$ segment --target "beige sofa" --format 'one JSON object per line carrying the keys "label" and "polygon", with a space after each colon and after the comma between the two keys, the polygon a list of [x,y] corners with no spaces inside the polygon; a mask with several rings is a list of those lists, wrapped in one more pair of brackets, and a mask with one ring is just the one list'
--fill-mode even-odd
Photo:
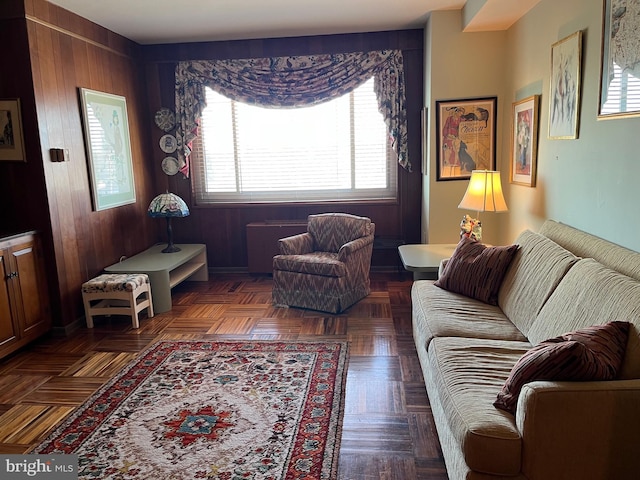
{"label": "beige sofa", "polygon": [[[514,243],[520,246],[502,281],[496,307],[441,289],[428,280],[416,281],[412,288],[413,333],[437,429],[450,479],[617,480],[640,478],[640,254],[549,219],[538,232],[524,231]],[[494,407],[493,403],[514,365],[525,352],[542,341],[577,329],[618,320],[632,322],[622,368],[616,380],[593,382],[534,381],[525,385],[520,394],[515,415]]]}

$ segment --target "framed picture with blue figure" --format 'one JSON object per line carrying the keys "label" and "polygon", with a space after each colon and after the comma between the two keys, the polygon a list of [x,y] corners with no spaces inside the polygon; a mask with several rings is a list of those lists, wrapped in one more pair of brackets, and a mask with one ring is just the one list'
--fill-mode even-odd
{"label": "framed picture with blue figure", "polygon": [[472,170],[495,170],[496,164],[496,127],[497,97],[487,97],[482,98],[436,101],[436,137],[437,181],[470,179]]}
{"label": "framed picture with blue figure", "polygon": [[536,182],[537,160],[538,126],[540,95],[534,95],[515,102],[512,106],[511,141],[510,183],[534,187]]}
{"label": "framed picture with blue figure", "polygon": [[91,90],[80,87],[81,106],[92,193],[93,197],[94,210],[98,211],[133,203],[136,199],[133,167],[127,109],[125,97]]}

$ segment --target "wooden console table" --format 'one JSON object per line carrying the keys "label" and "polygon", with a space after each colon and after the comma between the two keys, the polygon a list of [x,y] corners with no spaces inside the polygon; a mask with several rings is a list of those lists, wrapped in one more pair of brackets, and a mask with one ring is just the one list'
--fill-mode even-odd
{"label": "wooden console table", "polygon": [[106,273],[145,273],[149,276],[153,301],[153,307],[156,314],[168,311],[172,309],[171,289],[185,280],[208,281],[208,268],[205,244],[177,244],[181,251],[172,253],[162,253],[161,250],[165,248],[167,244],[159,244],[104,269]]}

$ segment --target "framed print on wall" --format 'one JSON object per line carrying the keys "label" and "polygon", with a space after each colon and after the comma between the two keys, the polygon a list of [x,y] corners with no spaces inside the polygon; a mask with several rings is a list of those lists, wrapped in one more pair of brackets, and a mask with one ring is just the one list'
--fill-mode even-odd
{"label": "framed print on wall", "polygon": [[604,0],[603,25],[599,108],[598,113],[598,119],[604,119],[634,116],[640,115],[640,50],[638,46],[640,42],[640,0]]}
{"label": "framed print on wall", "polygon": [[578,131],[580,100],[582,32],[578,31],[553,44],[551,51],[551,61],[549,123],[549,139],[578,139]]}
{"label": "framed print on wall", "polygon": [[88,159],[91,186],[95,211],[99,211],[127,204],[135,203],[135,189],[129,131],[126,101],[124,97],[81,88],[80,92],[84,132]]}
{"label": "framed print on wall", "polygon": [[496,162],[496,125],[497,97],[487,97],[485,98],[436,101],[437,181],[469,179],[473,170],[495,170]]}
{"label": "framed print on wall", "polygon": [[534,95],[513,103],[512,109],[511,144],[510,171],[510,183],[523,185],[534,187],[536,179],[537,161],[538,117],[538,108],[540,95]]}
{"label": "framed print on wall", "polygon": [[26,161],[22,128],[20,100],[16,98],[14,99],[4,99],[0,100],[0,161]]}

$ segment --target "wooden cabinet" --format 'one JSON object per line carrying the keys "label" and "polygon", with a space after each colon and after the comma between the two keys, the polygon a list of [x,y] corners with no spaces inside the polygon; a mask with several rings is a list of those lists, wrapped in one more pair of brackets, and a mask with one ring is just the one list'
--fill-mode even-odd
{"label": "wooden cabinet", "polygon": [[38,337],[49,330],[51,326],[51,319],[47,286],[41,248],[38,236],[34,231],[0,239],[0,273],[1,277],[0,296],[0,359]]}

